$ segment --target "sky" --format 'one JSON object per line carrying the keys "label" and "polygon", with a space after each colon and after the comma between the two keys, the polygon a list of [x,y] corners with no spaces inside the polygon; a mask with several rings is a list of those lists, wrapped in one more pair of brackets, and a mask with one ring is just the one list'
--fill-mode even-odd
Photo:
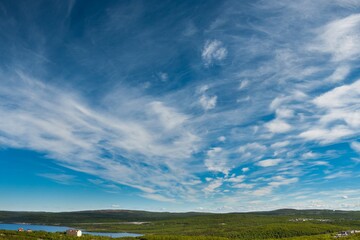
{"label": "sky", "polygon": [[190,211],[219,212],[239,212],[269,210],[284,208],[360,210],[360,1],[356,0],[228,0],[160,1],[150,0],[90,1],[86,0],[18,1],[0,0],[0,210],[55,211],[69,211],[89,209],[126,209],[179,212]]}

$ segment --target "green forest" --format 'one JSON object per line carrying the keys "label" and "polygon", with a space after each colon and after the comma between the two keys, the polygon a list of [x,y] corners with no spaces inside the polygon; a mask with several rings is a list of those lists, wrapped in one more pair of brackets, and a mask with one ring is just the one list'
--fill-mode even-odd
{"label": "green forest", "polygon": [[[59,225],[97,232],[126,232],[143,234],[143,236],[135,238],[122,238],[120,239],[153,240],[189,240],[193,239],[204,240],[230,240],[234,239],[257,240],[262,239],[266,240],[281,239],[287,240],[318,239],[333,239],[339,231],[360,230],[360,212],[354,212],[319,210],[297,210],[285,209],[268,212],[239,213],[219,214],[189,213],[158,213],[135,211],[95,211],[55,213],[0,212],[0,221],[5,223],[25,222],[38,224]],[[31,232],[1,231],[0,239],[74,239],[62,233]],[[107,237],[85,236],[80,239],[111,239]],[[348,237],[341,237],[341,239],[360,239],[360,235],[354,234]]]}

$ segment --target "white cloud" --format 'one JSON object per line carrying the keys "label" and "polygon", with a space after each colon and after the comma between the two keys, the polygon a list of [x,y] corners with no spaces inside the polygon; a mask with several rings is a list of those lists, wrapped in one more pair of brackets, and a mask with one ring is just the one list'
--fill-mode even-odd
{"label": "white cloud", "polygon": [[251,98],[250,96],[247,96],[243,98],[239,98],[235,101],[238,103],[241,103],[248,102],[252,99]]}
{"label": "white cloud", "polygon": [[228,182],[235,183],[240,183],[244,181],[245,177],[246,176],[240,175],[238,176],[231,177],[225,180]]}
{"label": "white cloud", "polygon": [[202,106],[205,111],[210,110],[216,107],[217,101],[217,97],[216,95],[212,96],[208,96],[206,93],[209,89],[210,87],[207,85],[203,85],[198,89],[198,93],[201,94],[199,100],[200,105]]}
{"label": "white cloud", "polygon": [[241,90],[245,88],[249,85],[249,80],[245,80],[241,81],[239,86],[239,90]]}
{"label": "white cloud", "polygon": [[151,113],[153,113],[157,115],[162,124],[165,128],[170,130],[179,127],[186,121],[188,117],[183,114],[179,113],[174,109],[171,108],[164,105],[164,103],[158,101],[154,101],[149,104],[150,110],[151,108]]}
{"label": "white cloud", "polygon": [[100,187],[104,190],[108,192],[110,191],[114,192],[118,192],[116,191],[120,190],[119,186],[116,185],[108,182],[106,182],[100,179],[88,179],[89,182],[96,185]]}
{"label": "white cloud", "polygon": [[267,160],[263,160],[256,163],[257,166],[264,167],[270,167],[275,166],[282,162],[284,160],[280,159],[265,159]]}
{"label": "white cloud", "polygon": [[282,108],[280,108],[276,110],[276,114],[277,118],[290,118],[294,116],[294,111],[290,109]]}
{"label": "white cloud", "polygon": [[227,154],[223,149],[219,147],[215,147],[207,151],[207,159],[205,159],[205,165],[209,171],[217,172],[221,172],[227,175],[232,168],[227,158]]}
{"label": "white cloud", "polygon": [[328,81],[333,82],[339,82],[344,80],[349,74],[351,70],[351,68],[347,65],[342,65],[335,69],[335,70],[332,74],[332,75],[327,78]]}
{"label": "white cloud", "polygon": [[39,176],[50,179],[58,183],[66,185],[73,185],[75,182],[76,177],[72,175],[64,174],[58,174],[48,173],[44,173],[42,174],[38,174],[38,176]]}
{"label": "white cloud", "polygon": [[291,143],[288,141],[280,141],[282,142],[277,142],[272,144],[270,147],[273,148],[282,148],[287,146]]}
{"label": "white cloud", "polygon": [[320,52],[327,53],[332,55],[332,60],[335,61],[351,60],[359,56],[360,52],[360,39],[359,34],[360,18],[360,14],[354,14],[344,18],[333,21],[318,30],[318,37],[316,41],[310,48],[311,50],[315,50]]}
{"label": "white cloud", "polygon": [[272,181],[269,182],[268,185],[257,189],[252,192],[251,194],[257,196],[262,196],[271,194],[275,189],[280,187],[283,186],[293,184],[298,182],[299,180],[300,179],[296,177],[292,178],[286,178],[282,176],[276,176],[271,178]]}
{"label": "white cloud", "polygon": [[207,85],[203,85],[198,89],[198,93],[202,94],[206,92],[208,90],[209,90],[210,87]]}
{"label": "white cloud", "polygon": [[291,125],[284,121],[279,119],[276,119],[272,121],[265,124],[269,131],[275,133],[284,133],[290,131],[292,127],[291,126]]}
{"label": "white cloud", "polygon": [[225,142],[226,138],[225,136],[220,136],[219,138],[218,136],[218,141],[223,142]]}
{"label": "white cloud", "polygon": [[[117,184],[126,185],[140,190],[146,193],[156,194],[160,189],[169,188],[167,195],[175,191],[180,196],[188,192],[190,187],[181,184],[193,180],[192,170],[184,163],[184,159],[188,159],[195,151],[199,138],[189,127],[187,123],[189,116],[182,113],[160,101],[152,101],[147,98],[133,97],[127,92],[127,102],[109,98],[104,106],[99,98],[100,107],[89,107],[83,99],[76,93],[46,84],[20,73],[16,75],[1,76],[0,86],[0,98],[7,99],[0,104],[0,114],[2,118],[0,125],[1,136],[0,143],[3,147],[23,148],[43,153],[50,159],[56,159],[58,164],[73,170],[90,174]],[[175,189],[170,187],[176,181],[181,187]],[[42,175],[54,179],[60,176],[50,175]],[[167,172],[162,171],[163,166],[167,166]],[[143,168],[144,163],[153,167]],[[113,94],[117,96],[125,96],[121,94]]]}
{"label": "white cloud", "polygon": [[353,150],[359,153],[360,153],[360,142],[352,142],[350,145]]}
{"label": "white cloud", "polygon": [[263,156],[267,150],[267,147],[257,142],[252,142],[243,145],[238,148],[237,151],[240,155],[240,159],[241,159],[244,161],[253,161],[260,160]]}
{"label": "white cloud", "polygon": [[167,73],[163,72],[159,72],[158,77],[159,75],[160,80],[164,82],[168,81],[169,77]]}
{"label": "white cloud", "polygon": [[275,110],[279,109],[282,105],[293,103],[299,101],[304,102],[308,97],[308,95],[302,91],[298,90],[293,90],[286,96],[279,96],[277,97],[271,102],[270,107],[271,110]]}
{"label": "white cloud", "polygon": [[317,140],[324,144],[330,143],[338,140],[351,135],[353,134],[353,131],[346,126],[342,125],[338,126],[336,126],[330,129],[311,129],[301,133],[299,136],[302,138],[309,140]]}
{"label": "white cloud", "polygon": [[223,180],[221,179],[216,179],[212,181],[207,185],[208,186],[204,188],[203,191],[208,194],[209,193],[215,192],[216,190],[217,189],[222,186],[223,182]]}
{"label": "white cloud", "polygon": [[249,171],[249,168],[247,167],[243,168],[242,167],[241,171],[244,172],[244,173]]}
{"label": "white cloud", "polygon": [[310,163],[311,165],[318,166],[330,166],[330,164],[328,162],[324,161],[314,161]]}
{"label": "white cloud", "polygon": [[359,103],[360,99],[360,79],[350,84],[337,87],[317,97],[312,102],[318,107],[318,122],[301,133],[299,136],[308,140],[316,140],[323,144],[334,142],[354,136],[360,132],[360,107]]}
{"label": "white cloud", "polygon": [[227,49],[224,47],[222,42],[218,40],[209,41],[208,39],[205,44],[202,51],[202,58],[203,60],[205,65],[208,66],[215,62],[218,62],[226,58],[227,54]]}
{"label": "white cloud", "polygon": [[260,188],[253,191],[252,194],[255,196],[262,196],[271,194],[273,190],[273,187],[269,186],[265,186],[265,187]]}
{"label": "white cloud", "polygon": [[244,145],[240,147],[239,147],[238,151],[242,153],[251,152],[251,151],[262,152],[266,151],[267,147],[258,143],[254,142],[255,143],[249,143]]}
{"label": "white cloud", "polygon": [[285,178],[281,176],[279,176],[272,178],[276,181],[269,182],[269,186],[276,187],[280,187],[280,186],[292,184],[298,182],[299,179],[295,177],[293,178]]}
{"label": "white cloud", "polygon": [[176,202],[176,200],[172,198],[169,198],[159,194],[155,194],[145,193],[146,194],[141,194],[141,196],[142,196],[149,199],[162,202]]}
{"label": "white cloud", "polygon": [[344,85],[333,89],[329,91],[314,99],[314,103],[319,107],[330,109],[337,108],[342,108],[350,106],[356,106],[357,103],[359,103],[360,95],[360,80],[359,80],[349,85]]}
{"label": "white cloud", "polygon": [[331,174],[328,175],[323,178],[325,179],[331,179],[342,178],[351,176],[351,172],[348,172],[341,171]]}
{"label": "white cloud", "polygon": [[302,158],[305,159],[311,159],[318,158],[319,156],[319,154],[317,154],[311,151],[307,152],[303,154],[302,153]]}
{"label": "white cloud", "polygon": [[245,189],[250,189],[254,188],[255,184],[239,183],[240,184],[235,184],[230,187],[234,188]]}
{"label": "white cloud", "polygon": [[201,105],[204,109],[205,110],[210,110],[216,107],[217,100],[217,96],[211,96],[211,97],[204,95],[202,95],[199,100],[199,101]]}

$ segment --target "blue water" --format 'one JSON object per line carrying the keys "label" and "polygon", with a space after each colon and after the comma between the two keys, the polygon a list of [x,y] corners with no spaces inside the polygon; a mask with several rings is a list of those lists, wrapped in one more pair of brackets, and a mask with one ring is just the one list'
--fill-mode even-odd
{"label": "blue water", "polygon": [[[4,224],[0,223],[0,229],[3,230],[17,230],[22,227],[25,231],[29,229],[36,231],[57,232],[64,232],[68,229],[72,229],[70,227],[60,226],[37,225],[27,224]],[[134,237],[141,236],[140,234],[126,233],[113,233],[93,232],[84,232],[83,230],[83,234],[87,234],[97,236],[119,237]]]}
{"label": "blue water", "polygon": [[41,225],[23,224],[0,224],[0,229],[5,230],[19,230],[17,229],[22,228],[25,230],[32,229],[30,230],[37,231],[56,232],[63,232],[70,228],[69,227],[59,226],[53,226]]}

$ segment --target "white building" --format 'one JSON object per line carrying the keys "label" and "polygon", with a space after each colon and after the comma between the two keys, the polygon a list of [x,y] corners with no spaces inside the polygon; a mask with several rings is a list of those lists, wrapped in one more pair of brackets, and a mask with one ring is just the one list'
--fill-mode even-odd
{"label": "white building", "polygon": [[73,236],[81,237],[82,236],[82,232],[83,231],[74,229],[70,229],[66,231],[66,235]]}

